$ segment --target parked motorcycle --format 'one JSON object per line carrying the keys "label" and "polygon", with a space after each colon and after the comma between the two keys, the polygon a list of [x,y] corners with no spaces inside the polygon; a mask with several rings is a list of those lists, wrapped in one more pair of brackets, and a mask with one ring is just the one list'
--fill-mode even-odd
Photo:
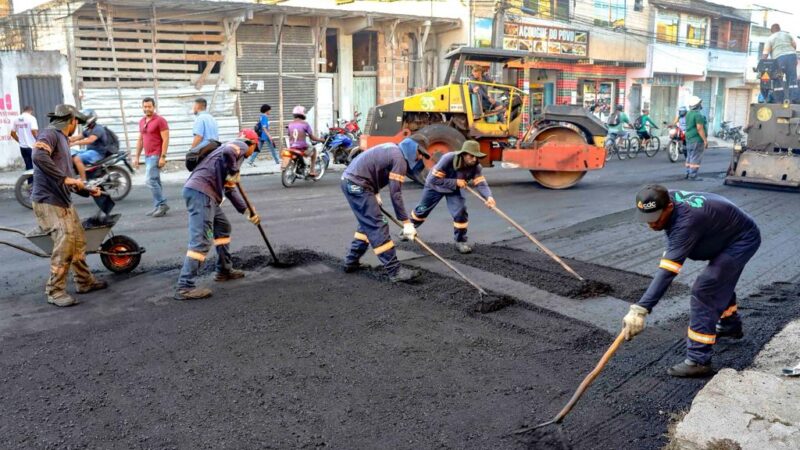
{"label": "parked motorcycle", "polygon": [[[86,174],[87,180],[91,185],[99,187],[110,195],[115,202],[122,200],[129,194],[132,186],[131,173],[134,171],[127,160],[128,152],[120,151],[92,164],[86,166]],[[15,185],[15,196],[18,202],[27,208],[32,209],[31,195],[32,187],[33,170],[27,170],[19,177]]]}
{"label": "parked motorcycle", "polygon": [[733,142],[735,144],[743,143],[745,139],[745,135],[742,130],[742,126],[732,127],[728,132],[728,136]]}
{"label": "parked motorcycle", "polygon": [[685,138],[685,134],[683,130],[676,126],[670,125],[668,128],[669,141],[667,149],[667,154],[670,162],[677,162],[682,154],[684,158],[686,157]]}
{"label": "parked motorcycle", "polygon": [[354,140],[346,133],[330,133],[330,132],[323,135],[324,142],[323,145],[323,149],[331,154],[331,161],[337,164],[341,164],[348,165],[352,159],[351,156],[358,147],[354,145]]}
{"label": "parked motorcycle", "polygon": [[297,179],[316,181],[321,179],[324,175],[331,158],[330,154],[320,146],[317,147],[316,171],[316,176],[310,177],[310,157],[306,157],[304,150],[297,150],[289,148],[283,150],[281,154],[281,181],[284,187],[288,188],[292,186]]}
{"label": "parked motorcycle", "polygon": [[727,140],[729,139],[730,127],[730,122],[728,121],[722,121],[720,125],[720,127],[715,134],[715,137],[720,139]]}

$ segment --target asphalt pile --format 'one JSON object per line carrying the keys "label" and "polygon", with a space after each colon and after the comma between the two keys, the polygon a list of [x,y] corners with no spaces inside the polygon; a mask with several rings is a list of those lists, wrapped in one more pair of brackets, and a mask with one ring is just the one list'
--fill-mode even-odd
{"label": "asphalt pile", "polygon": [[[347,275],[338,270],[338,260],[306,251],[282,251],[279,256],[299,265],[283,271],[263,265],[270,259],[261,248],[238,253],[236,264],[249,270],[247,278],[214,286],[214,298],[193,302],[142,302],[82,325],[74,325],[81,307],[62,310],[63,326],[45,331],[33,331],[5,338],[0,346],[0,448],[314,448],[532,448],[651,449],[663,447],[670,413],[687,408],[705,380],[671,380],[664,371],[684,356],[685,319],[646,331],[622,348],[564,424],[521,436],[511,435],[514,429],[548,420],[556,414],[614,337],[589,325],[497,296],[492,307],[480,309],[481,298],[469,285],[427,272],[414,284],[392,286],[380,270]],[[748,335],[740,341],[720,342],[715,364],[722,367],[744,368],[766,341],[799,313],[796,285],[772,287],[770,293],[740,301]],[[176,270],[154,270],[120,278],[106,293],[87,294],[84,303],[115,302],[122,291],[151,299],[157,287],[173,284]],[[519,318],[515,323],[500,320],[501,316]]]}

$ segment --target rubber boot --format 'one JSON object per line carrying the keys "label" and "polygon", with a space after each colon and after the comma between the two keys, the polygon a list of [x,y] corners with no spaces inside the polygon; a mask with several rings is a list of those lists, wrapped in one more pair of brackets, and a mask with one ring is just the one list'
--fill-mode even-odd
{"label": "rubber boot", "polygon": [[712,374],[712,370],[711,365],[702,365],[688,359],[687,359],[682,362],[671,367],[667,371],[670,376],[687,378],[704,377]]}
{"label": "rubber boot", "polygon": [[232,269],[225,272],[216,272],[214,279],[214,281],[218,282],[222,282],[239,279],[245,277],[245,272],[238,270]]}
{"label": "rubber boot", "polygon": [[90,285],[76,289],[77,294],[83,294],[99,290],[106,289],[108,286],[107,282],[105,281],[95,279]]}
{"label": "rubber boot", "polygon": [[205,298],[212,296],[212,291],[207,288],[186,288],[176,290],[173,298],[177,300],[193,300]]}
{"label": "rubber boot", "polygon": [[343,267],[343,271],[346,273],[353,273],[361,270],[365,270],[370,268],[370,266],[366,264],[360,262],[356,262],[352,264],[344,264]]}
{"label": "rubber boot", "polygon": [[739,339],[744,336],[742,324],[740,320],[720,319],[716,325],[716,334],[718,338],[725,337],[735,339]]}
{"label": "rubber boot", "polygon": [[415,279],[421,276],[421,272],[417,270],[413,270],[400,267],[395,274],[390,276],[390,280],[392,283],[403,282],[407,282]]}

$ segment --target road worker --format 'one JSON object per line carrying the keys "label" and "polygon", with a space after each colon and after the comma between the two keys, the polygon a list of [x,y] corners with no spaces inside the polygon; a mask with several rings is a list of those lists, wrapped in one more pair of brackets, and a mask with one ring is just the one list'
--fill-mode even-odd
{"label": "road worker", "polygon": [[706,118],[702,112],[702,99],[696,96],[692,96],[688,101],[689,110],[686,116],[686,128],[685,132],[686,148],[686,169],[685,178],[690,180],[701,181],[702,179],[698,177],[698,172],[701,164],[704,151],[709,147],[707,132],[707,122]]}
{"label": "road worker", "polygon": [[33,209],[37,223],[42,230],[49,233],[53,241],[50,274],[46,287],[47,302],[62,307],[73,305],[77,303],[66,291],[68,273],[71,267],[77,293],[85,293],[106,288],[108,283],[96,279],[90,271],[85,259],[86,243],[83,227],[71,199],[71,193],[76,192],[82,195],[89,194],[96,197],[102,194],[99,188],[86,189],[83,181],[74,177],[68,139],[77,129],[78,122],[87,120],[71,105],[61,104],[56,106],[55,111],[49,114],[50,123],[46,130],[39,132],[33,145],[32,158],[34,173],[31,197]]}
{"label": "road worker", "polygon": [[473,140],[467,140],[458,151],[444,154],[427,176],[420,202],[412,211],[411,220],[415,227],[421,226],[443,197],[446,198],[448,209],[453,219],[454,237],[456,249],[463,254],[471,253],[472,249],[467,240],[468,216],[465,199],[460,190],[471,181],[477,190],[485,200],[486,206],[492,209],[496,204],[487,181],[481,173],[481,166],[478,160],[486,156],[480,149],[480,144]]}
{"label": "road worker", "polygon": [[203,158],[193,170],[184,186],[183,193],[189,216],[189,240],[188,249],[178,281],[174,298],[178,300],[189,300],[205,298],[211,296],[212,292],[209,288],[196,288],[195,279],[212,245],[212,239],[217,255],[215,281],[222,282],[241,278],[245,276],[244,272],[232,268],[231,256],[229,248],[231,240],[231,225],[221,208],[223,196],[229,199],[236,210],[246,216],[251,223],[260,224],[260,218],[254,210],[249,210],[235,186],[239,180],[239,172],[242,161],[253,153],[258,143],[258,136],[251,128],[240,131],[238,138],[219,147]]}
{"label": "road worker", "polygon": [[392,282],[410,281],[420,275],[419,271],[411,270],[400,266],[390,235],[389,229],[381,211],[382,203],[379,190],[389,185],[390,197],[397,219],[403,223],[403,236],[411,241],[416,235],[416,229],[409,219],[402,197],[402,185],[407,176],[417,178],[424,166],[422,159],[430,157],[427,151],[428,139],[417,133],[396,144],[392,143],[381,144],[367,150],[352,161],[342,176],[342,190],[358,222],[357,229],[349,251],[344,262],[344,269],[348,274],[361,268],[360,259],[370,246],[384,266]]}
{"label": "road worker", "polygon": [[761,240],[759,228],[751,217],[724,197],[712,193],[671,191],[660,185],[648,185],[637,194],[636,203],[639,219],[647,223],[653,231],[666,231],[667,249],[659,263],[659,269],[649,287],[637,304],[631,305],[630,310],[623,320],[627,340],[638,334],[645,328],[645,318],[661,298],[687,259],[709,261],[708,265],[697,278],[692,286],[686,360],[668,369],[670,375],[678,377],[698,377],[710,374],[713,345],[719,337],[739,338],[743,336],[742,323],[737,311],[735,287],[746,264],[759,248]]}

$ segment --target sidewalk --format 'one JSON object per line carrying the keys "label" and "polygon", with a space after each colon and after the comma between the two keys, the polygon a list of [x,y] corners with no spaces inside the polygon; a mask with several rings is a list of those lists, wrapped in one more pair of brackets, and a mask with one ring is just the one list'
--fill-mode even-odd
{"label": "sidewalk", "polygon": [[[185,169],[183,161],[169,161],[164,171],[162,171],[161,178],[163,184],[177,184],[185,182],[188,177],[189,172]],[[271,160],[262,159],[257,161],[255,167],[251,167],[246,163],[242,164],[241,172],[242,176],[266,175],[280,173],[280,165],[275,163]],[[23,171],[17,170],[15,171],[6,171],[0,172],[0,189],[13,189],[17,180]],[[138,170],[132,176],[132,181],[134,186],[145,186],[145,174],[143,163]],[[332,172],[336,171],[332,165],[328,170]]]}

